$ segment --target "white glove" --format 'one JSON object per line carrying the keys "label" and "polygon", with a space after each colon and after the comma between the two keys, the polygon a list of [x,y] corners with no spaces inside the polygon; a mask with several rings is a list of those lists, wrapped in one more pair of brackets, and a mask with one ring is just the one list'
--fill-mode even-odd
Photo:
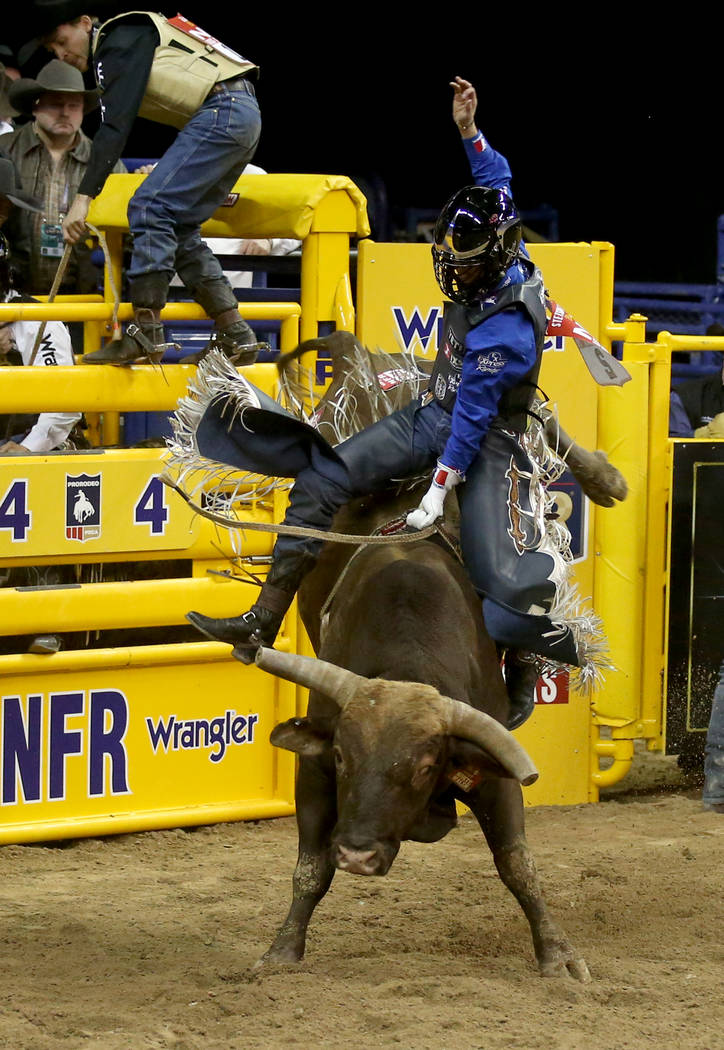
{"label": "white glove", "polygon": [[406,522],[408,526],[420,530],[430,525],[443,514],[443,506],[446,494],[460,482],[464,480],[464,475],[438,461],[430,487],[422,499],[419,507],[407,515]]}

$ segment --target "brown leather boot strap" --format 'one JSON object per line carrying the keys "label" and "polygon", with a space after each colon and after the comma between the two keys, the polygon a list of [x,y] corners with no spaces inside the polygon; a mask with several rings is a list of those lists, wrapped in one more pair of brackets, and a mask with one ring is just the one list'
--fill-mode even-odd
{"label": "brown leather boot strap", "polygon": [[280,615],[284,615],[289,607],[293,598],[293,593],[282,589],[265,581],[263,585],[256,604],[260,605],[270,612]]}

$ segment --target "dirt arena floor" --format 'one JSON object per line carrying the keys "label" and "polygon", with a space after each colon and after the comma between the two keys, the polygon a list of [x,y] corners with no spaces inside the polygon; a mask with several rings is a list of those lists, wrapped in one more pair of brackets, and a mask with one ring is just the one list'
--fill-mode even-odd
{"label": "dirt arena floor", "polygon": [[0,1047],[21,1050],[176,1048],[180,1050],[270,1050],[274,1048],[404,1047],[413,1050],[620,1050],[720,1050],[724,1045],[724,817],[700,809],[699,787],[683,779],[674,760],[638,755],[632,774],[598,805],[534,809],[528,813],[528,832],[554,914],[589,963],[591,984],[539,978],[523,913],[498,880],[482,836],[470,817],[436,846],[405,844],[389,876],[373,880],[339,873],[311,928],[306,961],[298,968],[251,978],[249,969],[267,946],[287,907],[297,842],[293,819],[0,849],[0,891],[3,909],[0,996]]}

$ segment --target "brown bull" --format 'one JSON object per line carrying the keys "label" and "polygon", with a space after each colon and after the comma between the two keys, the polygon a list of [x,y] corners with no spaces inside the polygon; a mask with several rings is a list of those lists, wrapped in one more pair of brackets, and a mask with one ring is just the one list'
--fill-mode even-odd
{"label": "brown bull", "polygon": [[[311,688],[308,715],[276,726],[271,742],[300,754],[296,796],[299,844],[291,910],[260,964],[299,961],[304,955],[306,932],[313,910],[328,890],[336,868],[363,875],[386,875],[404,839],[429,842],[442,838],[456,823],[455,800],[465,801],[481,825],[503,882],[517,898],[530,924],[536,957],[541,973],[588,979],[587,967],[549,914],[526,840],[520,782],[529,783],[538,776],[530,760],[506,728],[509,703],[494,643],[485,632],[479,600],[460,564],[444,546],[428,540],[403,545],[364,548],[350,558],[350,549],[329,543],[299,593],[302,616],[320,661],[262,648],[257,658],[261,668]],[[374,497],[348,505],[334,524],[342,531],[369,532],[415,501],[410,492],[390,498]],[[320,633],[320,612],[337,580],[327,627]]]}
{"label": "brown bull", "polygon": [[[386,875],[404,839],[429,842],[442,838],[456,823],[456,800],[466,802],[482,827],[501,878],[519,902],[530,925],[540,973],[589,980],[588,969],[549,914],[526,840],[520,783],[530,783],[538,774],[506,727],[510,706],[495,645],[484,628],[480,600],[462,567],[444,543],[419,541],[402,545],[362,548],[352,555],[348,546],[328,544],[299,592],[300,611],[319,661],[262,648],[257,661],[264,669],[311,688],[308,716],[278,725],[271,742],[300,754],[296,799],[300,843],[291,910],[261,963],[296,962],[303,958],[308,922],[338,869],[364,875]],[[428,363],[413,365],[406,355],[370,355],[351,334],[341,332],[303,344],[278,362],[283,379],[304,352],[322,349],[332,356],[333,380],[315,415],[318,425],[338,430],[341,405],[354,405],[344,422],[353,431],[379,418],[381,397],[388,412],[409,398]],[[592,500],[606,506],[626,496],[625,480],[602,453],[583,450],[545,413],[546,433]],[[366,535],[416,504],[418,493],[408,491],[360,499],[337,514],[335,530]],[[377,375],[396,369],[408,376],[389,393],[378,388]]]}

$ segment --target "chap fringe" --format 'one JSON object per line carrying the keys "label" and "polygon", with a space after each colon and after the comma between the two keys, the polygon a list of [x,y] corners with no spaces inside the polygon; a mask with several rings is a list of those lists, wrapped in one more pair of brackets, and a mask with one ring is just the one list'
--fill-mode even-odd
{"label": "chap fringe", "polygon": [[[172,419],[173,437],[168,439],[167,467],[178,472],[173,481],[193,499],[198,496],[205,507],[227,519],[236,555],[241,554],[237,508],[269,498],[275,489],[289,489],[291,480],[243,473],[200,455],[195,433],[208,404],[220,398],[225,399],[222,414],[231,422],[239,417],[243,426],[245,409],[260,406],[253,388],[220,351],[211,350],[201,363]],[[553,562],[550,578],[555,588],[555,600],[547,615],[556,626],[571,628],[582,666],[570,669],[573,686],[587,695],[603,683],[606,671],[613,669],[601,620],[570,580],[572,566],[569,531],[554,511],[556,495],[548,490],[565,472],[566,462],[548,442],[538,415],[551,407],[536,403],[521,442],[532,469],[519,475],[529,486],[530,512],[521,511],[533,527],[530,548],[549,555]],[[340,443],[370,423],[388,415],[418,395],[428,377],[412,353],[405,355],[404,364],[380,351],[379,356],[396,383],[384,390],[367,349],[358,345],[345,357],[346,373],[331,402],[331,418],[323,418],[318,408],[312,372],[300,366],[294,379],[288,370],[280,378],[280,401],[292,413],[320,431],[333,446]],[[361,420],[357,390],[372,410],[372,420]],[[304,406],[315,405],[310,413]]]}
{"label": "chap fringe", "polygon": [[615,670],[615,665],[611,661],[602,621],[592,608],[589,598],[582,597],[576,584],[571,581],[572,559],[570,532],[554,510],[557,496],[550,489],[566,470],[566,464],[556,448],[548,445],[543,426],[538,417],[550,411],[550,405],[535,402],[527,431],[520,439],[531,464],[531,471],[520,475],[528,481],[534,539],[528,546],[551,557],[553,562],[550,578],[555,587],[555,599],[547,615],[556,627],[571,629],[581,663],[580,667],[570,667],[571,682],[579,692],[589,695],[604,683],[606,671]]}
{"label": "chap fringe", "polygon": [[290,479],[270,478],[262,475],[240,471],[203,456],[199,450],[196,437],[197,430],[204,413],[211,402],[224,398],[222,413],[231,423],[238,417],[243,425],[245,409],[260,407],[258,398],[253,388],[221,351],[212,348],[199,365],[195,377],[190,381],[187,395],[181,399],[171,419],[173,436],[167,439],[168,453],[165,472],[174,483],[185,492],[191,501],[200,502],[207,509],[228,519],[232,545],[236,556],[241,555],[241,537],[236,527],[239,521],[238,508],[270,498],[275,489],[290,488]]}

